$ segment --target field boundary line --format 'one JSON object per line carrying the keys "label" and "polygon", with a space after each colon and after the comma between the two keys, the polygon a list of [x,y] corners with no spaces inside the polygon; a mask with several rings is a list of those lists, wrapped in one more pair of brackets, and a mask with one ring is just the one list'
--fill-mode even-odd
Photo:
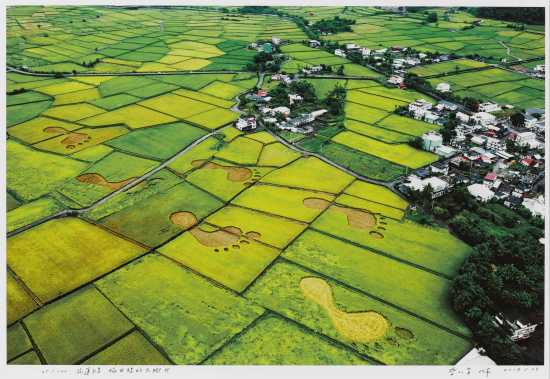
{"label": "field boundary line", "polygon": [[[369,251],[376,254],[399,262],[413,267],[416,269],[422,270],[429,273],[440,277],[446,280],[451,281],[453,278],[445,274],[431,269],[413,262],[395,256],[391,254],[378,249],[349,240],[343,237],[337,236],[325,231],[317,229],[314,225],[310,225],[310,229],[331,238],[333,238],[346,243]],[[388,218],[395,220],[389,216]]]}

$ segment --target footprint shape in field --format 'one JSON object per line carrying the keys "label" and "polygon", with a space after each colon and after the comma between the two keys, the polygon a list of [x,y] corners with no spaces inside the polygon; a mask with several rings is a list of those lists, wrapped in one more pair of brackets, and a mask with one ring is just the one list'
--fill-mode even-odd
{"label": "footprint shape in field", "polygon": [[316,198],[312,197],[313,198],[305,198],[303,201],[303,205],[311,209],[323,210],[327,208],[330,204],[330,202],[324,199],[320,198]]}
{"label": "footprint shape in field", "polygon": [[238,250],[242,247],[240,246],[249,244],[249,239],[259,239],[261,234],[254,231],[243,233],[240,228],[232,226],[223,227],[213,231],[206,231],[195,225],[199,222],[193,213],[185,211],[174,212],[170,217],[171,222],[185,230],[189,230],[190,233],[201,245],[212,248],[215,252],[228,251],[231,249]]}
{"label": "footprint shape in field", "polygon": [[249,168],[244,167],[232,166],[228,166],[220,164],[213,162],[206,162],[206,160],[195,160],[190,163],[194,167],[199,167],[199,169],[219,169],[223,170],[227,172],[227,180],[234,182],[244,182],[248,180],[252,177],[253,173]]}
{"label": "footprint shape in field", "polygon": [[59,142],[64,145],[68,149],[73,149],[77,146],[91,141],[91,137],[87,134],[83,133],[69,131],[62,127],[46,127],[43,131],[47,133],[59,133],[67,136]]}
{"label": "footprint shape in field", "polygon": [[[344,214],[347,220],[347,224],[351,227],[366,230],[372,229],[376,226],[379,231],[370,231],[369,234],[374,238],[380,239],[385,237],[380,231],[386,230],[384,226],[377,226],[378,223],[382,225],[387,225],[386,221],[378,221],[375,215],[368,211],[360,209],[348,207],[343,205],[334,205],[331,209],[336,212]],[[306,198],[303,202],[304,205],[309,208],[323,210],[329,206],[330,202],[326,200],[318,198]],[[380,215],[381,220],[385,218]]]}
{"label": "footprint shape in field", "polygon": [[76,179],[81,182],[100,186],[105,187],[112,190],[117,190],[125,185],[135,179],[135,177],[130,178],[122,181],[116,182],[111,182],[106,180],[101,174],[95,173],[88,173],[77,176]]}
{"label": "footprint shape in field", "polygon": [[389,323],[384,316],[377,312],[371,311],[349,313],[344,311],[339,310],[335,304],[331,287],[324,279],[313,277],[305,277],[300,282],[300,288],[305,297],[321,306],[328,314],[336,330],[345,338],[351,341],[361,343],[367,343],[372,342],[384,337],[389,328]]}

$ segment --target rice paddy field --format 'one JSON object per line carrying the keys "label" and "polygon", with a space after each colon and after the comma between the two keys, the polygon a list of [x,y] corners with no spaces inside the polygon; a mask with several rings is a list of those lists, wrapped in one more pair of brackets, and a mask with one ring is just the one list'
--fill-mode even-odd
{"label": "rice paddy field", "polygon": [[8,11],[7,51],[9,56],[7,64],[18,67],[25,66],[35,71],[52,72],[156,72],[210,70],[240,70],[252,61],[255,52],[244,48],[250,43],[262,38],[269,39],[274,35],[290,41],[300,41],[306,38],[305,33],[290,21],[273,16],[234,14],[228,17],[218,10],[180,9],[155,9],[137,8],[61,7],[11,7]]}
{"label": "rice paddy field", "polygon": [[297,144],[302,148],[322,155],[360,175],[384,181],[391,181],[401,176],[409,169],[415,169],[429,164],[439,159],[436,155],[415,149],[408,144],[410,140],[432,130],[438,130],[440,126],[396,115],[392,112],[398,107],[406,105],[420,98],[432,102],[436,101],[424,94],[411,90],[403,90],[385,86],[374,80],[340,80],[322,84],[325,79],[308,79],[320,96],[327,91],[327,87],[333,89],[335,85],[345,86],[347,90],[345,108],[344,129],[325,127],[312,135],[300,140]]}
{"label": "rice paddy field", "polygon": [[[225,13],[215,8],[12,7],[8,9],[7,64],[50,73],[75,71],[75,75],[35,75],[7,72],[7,326],[9,364],[290,365],[453,365],[474,347],[471,332],[452,310],[448,293],[451,281],[471,249],[444,228],[423,226],[406,218],[409,202],[384,184],[437,160],[436,155],[410,147],[409,140],[440,127],[394,114],[394,109],[420,98],[436,102],[420,92],[387,87],[381,74],[301,44],[308,37],[292,20],[271,15]],[[254,56],[247,44],[274,36],[290,41],[282,49],[292,57],[285,68],[290,73],[306,64],[343,65],[347,78],[308,79],[321,99],[338,84],[348,89],[342,125],[331,124],[309,136],[264,131],[242,132],[231,125],[240,117],[237,98],[255,87],[259,75],[242,69]],[[500,22],[485,20],[478,29],[461,30],[471,19],[460,11],[438,25],[423,25],[416,16],[393,15],[367,7],[281,7],[284,12],[314,21],[339,15],[357,20],[352,32],[323,36],[329,40],[358,43],[372,48],[397,45],[464,55],[473,50],[498,58],[506,52],[498,40],[511,47],[513,53],[527,57],[538,54],[540,35],[530,31],[513,33]],[[450,65],[421,66],[416,72],[431,82],[449,81],[455,89],[524,107],[537,105],[542,83],[503,69],[478,64],[464,58]],[[318,152],[322,159],[302,151]],[[280,137],[297,144],[290,147]]]}
{"label": "rice paddy field", "polygon": [[[306,7],[289,8],[288,12],[303,17],[311,22],[319,21],[320,19],[338,16],[356,21],[351,32],[343,32],[325,36],[324,39],[335,41],[341,44],[354,43],[373,49],[397,46],[404,47],[411,47],[417,50],[427,52],[452,53],[462,56],[477,54],[488,59],[494,64],[505,58],[508,62],[524,59],[544,57],[544,33],[528,28],[518,31],[507,27],[508,22],[483,18],[479,26],[468,29],[463,29],[478,18],[464,11],[457,11],[450,14],[447,21],[443,16],[445,9],[441,8],[426,9],[439,15],[436,23],[425,23],[424,12],[401,14],[390,12],[380,9],[348,6],[316,9]],[[510,48],[510,54],[506,51]]]}
{"label": "rice paddy field", "polygon": [[499,104],[509,104],[519,108],[544,108],[544,81],[535,79],[527,78],[522,74],[498,68],[491,68],[473,72],[452,74],[452,71],[444,76],[436,76],[426,80],[435,87],[439,83],[444,82],[449,83],[454,94],[463,97],[472,97],[478,99],[495,102]]}

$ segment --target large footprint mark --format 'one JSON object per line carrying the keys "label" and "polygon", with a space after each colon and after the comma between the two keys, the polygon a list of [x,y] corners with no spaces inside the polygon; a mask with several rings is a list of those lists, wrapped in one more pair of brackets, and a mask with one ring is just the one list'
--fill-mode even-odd
{"label": "large footprint mark", "polygon": [[185,230],[189,229],[190,234],[201,244],[204,246],[212,248],[216,252],[227,251],[231,248],[236,250],[240,249],[241,245],[246,245],[250,243],[249,239],[255,240],[261,237],[261,233],[250,231],[244,234],[240,228],[232,226],[226,226],[214,231],[205,231],[200,228],[195,226],[198,221],[192,212],[183,211],[173,213],[170,217],[171,222],[181,227]]}
{"label": "large footprint mark", "polygon": [[389,328],[389,323],[384,316],[379,313],[372,311],[350,313],[339,310],[335,304],[331,287],[326,281],[320,278],[310,277],[305,277],[300,282],[300,288],[305,297],[318,304],[327,312],[336,330],[345,338],[353,342],[366,343],[374,341],[384,337]]}
{"label": "large footprint mark", "polygon": [[246,167],[228,166],[220,164],[213,162],[209,162],[205,163],[207,160],[195,160],[191,162],[193,167],[200,167],[200,169],[219,169],[223,170],[227,172],[227,180],[234,182],[245,182],[244,185],[249,186],[253,184],[261,178],[261,175],[259,171],[255,169],[252,170]]}
{"label": "large footprint mark", "polygon": [[68,149],[74,149],[78,145],[82,145],[83,143],[87,143],[91,141],[91,137],[87,134],[83,133],[69,131],[62,127],[48,127],[44,129],[44,132],[49,133],[59,133],[67,136],[60,142]]}

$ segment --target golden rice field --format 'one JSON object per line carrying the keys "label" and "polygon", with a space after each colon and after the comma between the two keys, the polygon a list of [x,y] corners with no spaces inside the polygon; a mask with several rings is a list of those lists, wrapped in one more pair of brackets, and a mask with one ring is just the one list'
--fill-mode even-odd
{"label": "golden rice field", "polygon": [[[308,36],[292,19],[272,15],[237,12],[237,8],[132,8],[81,6],[9,7],[7,13],[7,65],[50,74],[43,76],[7,72],[7,316],[8,364],[245,365],[273,364],[322,365],[453,365],[473,348],[472,334],[451,308],[448,293],[452,279],[471,249],[445,228],[420,225],[407,217],[409,203],[398,192],[357,175],[358,166],[367,177],[387,182],[439,159],[436,155],[410,147],[407,141],[439,126],[393,115],[394,109],[424,96],[414,91],[389,88],[377,72],[303,47]],[[330,65],[345,65],[345,73],[365,79],[309,79],[318,93],[325,95],[338,83],[348,89],[342,126],[333,135],[313,135],[296,142],[300,148],[317,147],[324,160],[290,147],[268,130],[244,132],[232,126],[240,116],[239,96],[255,89],[259,73],[244,70],[257,53],[246,46],[276,36],[284,40],[293,64],[323,60]],[[358,43],[372,47],[399,44],[425,50],[470,51],[467,44],[459,45],[459,34],[482,42],[496,33],[527,57],[529,50],[517,47],[523,35],[503,35],[498,21],[478,36],[445,31],[463,23],[461,11],[443,26],[419,25],[415,17],[390,21],[387,14],[370,7],[280,7],[284,12],[314,21],[339,15],[357,19],[352,32],[322,36],[327,40]],[[426,75],[447,70],[440,66],[418,70]],[[540,47],[534,38],[528,45],[536,53]],[[429,33],[439,33],[441,40],[428,40]]]}

